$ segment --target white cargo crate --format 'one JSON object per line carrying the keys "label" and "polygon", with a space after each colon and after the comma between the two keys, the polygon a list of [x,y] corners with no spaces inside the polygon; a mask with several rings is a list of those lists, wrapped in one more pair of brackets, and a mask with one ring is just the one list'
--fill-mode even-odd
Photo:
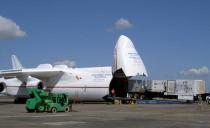
{"label": "white cargo crate", "polygon": [[180,94],[183,95],[193,95],[194,93],[193,94],[194,90],[194,80],[176,80],[175,94],[180,95]]}
{"label": "white cargo crate", "polygon": [[174,80],[168,80],[166,90],[167,94],[168,93],[174,94],[175,93],[175,89],[176,81]]}
{"label": "white cargo crate", "polygon": [[148,91],[153,92],[164,92],[166,87],[167,81],[168,80],[149,80],[148,82],[147,89]]}
{"label": "white cargo crate", "polygon": [[183,95],[190,96],[188,95],[196,96],[200,94],[205,94],[205,81],[201,80],[150,80],[149,82],[148,80],[147,91],[154,92],[164,92],[164,95]]}
{"label": "white cargo crate", "polygon": [[203,94],[207,93],[206,92],[205,87],[205,81],[201,80],[195,80],[194,85],[194,95]]}
{"label": "white cargo crate", "polygon": [[180,95],[178,94],[192,95],[197,96],[195,95],[204,94],[205,92],[205,82],[202,80],[176,80],[176,87],[175,94],[176,94]]}

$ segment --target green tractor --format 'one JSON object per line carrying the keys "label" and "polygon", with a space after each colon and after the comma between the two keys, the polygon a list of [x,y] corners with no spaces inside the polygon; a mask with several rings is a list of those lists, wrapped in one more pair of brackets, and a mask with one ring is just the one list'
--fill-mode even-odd
{"label": "green tractor", "polygon": [[25,106],[27,111],[30,112],[50,112],[54,113],[59,112],[70,112],[72,109],[72,101],[69,101],[68,96],[66,94],[62,93],[49,93],[41,89],[31,88],[27,89],[27,91],[30,96],[30,100],[29,98],[26,102],[26,106]]}

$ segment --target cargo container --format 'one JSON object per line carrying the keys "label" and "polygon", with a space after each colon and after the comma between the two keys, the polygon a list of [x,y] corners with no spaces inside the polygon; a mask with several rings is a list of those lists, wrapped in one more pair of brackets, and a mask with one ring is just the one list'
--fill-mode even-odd
{"label": "cargo container", "polygon": [[[131,98],[138,99],[152,99],[156,98],[169,99],[175,99],[189,101],[198,100],[198,96],[201,96],[204,100],[205,94],[205,81],[201,80],[147,80],[142,76],[138,77],[133,77],[126,80],[126,84],[124,85],[124,89],[120,88],[123,86],[119,86],[119,87],[121,90],[118,90],[118,95],[114,95],[116,96],[115,97]],[[120,95],[119,94],[121,94],[122,90],[124,90],[126,90],[122,93],[126,95]],[[119,85],[122,85],[121,82],[122,81],[119,81]]]}
{"label": "cargo container", "polygon": [[165,92],[166,88],[165,90],[167,84],[167,80],[152,80],[148,81],[147,87],[147,91],[152,92]]}
{"label": "cargo container", "polygon": [[205,81],[201,80],[149,80],[147,86],[146,91],[148,92],[147,96],[150,97],[156,97],[171,98],[175,98],[179,100],[188,100],[186,101],[192,100],[196,100],[198,99],[198,95],[204,95],[205,93]]}
{"label": "cargo container", "polygon": [[176,83],[175,94],[180,95],[186,94],[187,95],[194,95],[194,86],[195,88],[194,83],[196,81],[192,80],[176,80]]}
{"label": "cargo container", "polygon": [[175,92],[176,81],[174,80],[169,80],[167,81],[166,92],[168,94],[174,94]]}
{"label": "cargo container", "polygon": [[206,93],[205,86],[205,81],[201,80],[195,80],[194,89],[194,95],[198,95],[199,94],[200,95],[201,93],[201,95]]}
{"label": "cargo container", "polygon": [[175,94],[184,94],[196,96],[202,94],[206,93],[205,92],[205,82],[202,80],[176,80],[176,89]]}

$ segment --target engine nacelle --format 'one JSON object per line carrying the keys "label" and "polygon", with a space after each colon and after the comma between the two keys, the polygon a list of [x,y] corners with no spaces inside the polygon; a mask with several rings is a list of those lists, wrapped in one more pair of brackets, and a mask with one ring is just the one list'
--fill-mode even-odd
{"label": "engine nacelle", "polygon": [[6,92],[6,83],[2,82],[0,82],[0,94],[2,92]]}
{"label": "engine nacelle", "polygon": [[32,77],[29,76],[25,81],[22,81],[16,78],[6,79],[2,81],[0,81],[0,93],[3,93],[10,96],[15,96],[17,98],[28,98],[27,88],[36,88],[43,89],[45,88],[44,83],[44,82],[36,78]]}
{"label": "engine nacelle", "polygon": [[23,84],[27,85],[25,86],[28,87],[35,87],[39,89],[44,89],[45,87],[44,82],[38,79],[31,77],[27,79],[29,80]]}

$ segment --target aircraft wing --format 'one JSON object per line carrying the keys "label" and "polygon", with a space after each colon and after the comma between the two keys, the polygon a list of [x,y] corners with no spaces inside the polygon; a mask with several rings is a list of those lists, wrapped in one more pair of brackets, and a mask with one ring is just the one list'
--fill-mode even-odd
{"label": "aircraft wing", "polygon": [[63,73],[63,71],[62,70],[50,69],[22,69],[20,70],[8,70],[0,71],[0,77],[4,77],[5,79],[12,78],[21,78],[29,76],[31,76],[41,80],[44,80],[52,78],[57,76],[61,76]]}

